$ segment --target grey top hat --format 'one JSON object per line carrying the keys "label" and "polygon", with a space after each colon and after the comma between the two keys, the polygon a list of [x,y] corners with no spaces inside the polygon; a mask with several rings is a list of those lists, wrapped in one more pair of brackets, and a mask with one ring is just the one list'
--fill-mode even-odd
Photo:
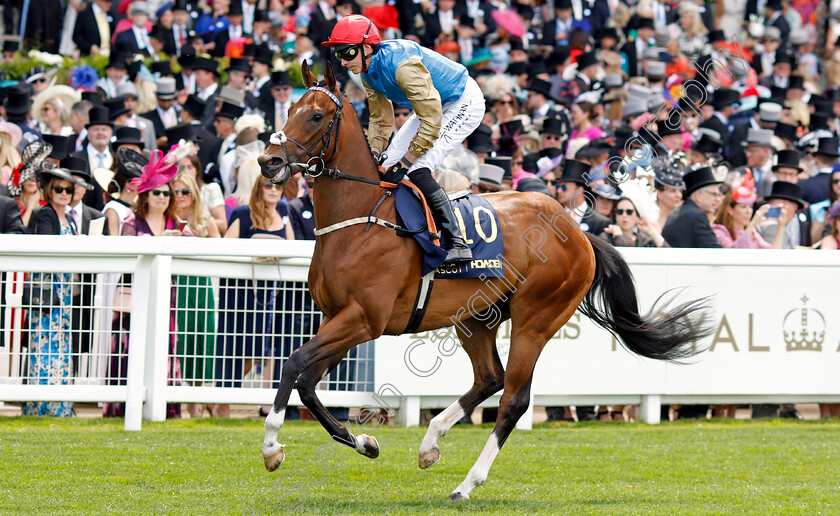
{"label": "grey top hat", "polygon": [[500,166],[489,164],[479,164],[479,185],[491,190],[497,191],[501,189],[502,181],[504,174],[504,169]]}
{"label": "grey top hat", "polygon": [[651,93],[651,89],[647,87],[636,84],[631,84],[628,91],[628,99],[635,98],[643,100],[646,102],[650,97]]}
{"label": "grey top hat", "polygon": [[775,123],[781,121],[782,106],[778,104],[770,102],[766,102],[761,104],[759,108],[759,120],[766,122]]}
{"label": "grey top hat", "polygon": [[126,97],[130,96],[136,99],[140,97],[139,96],[134,83],[130,81],[126,81],[117,85],[116,92],[118,97]]}
{"label": "grey top hat", "polygon": [[236,89],[229,86],[223,86],[218,95],[216,95],[214,100],[219,100],[233,104],[237,106],[244,106],[245,98],[245,92],[242,90]]}
{"label": "grey top hat", "polygon": [[645,69],[646,75],[650,77],[665,77],[666,66],[664,62],[658,61],[654,61],[646,64]]}
{"label": "grey top hat", "polygon": [[759,129],[749,128],[747,138],[743,145],[746,146],[754,145],[763,146],[773,149],[772,140],[774,134],[772,130],[766,129]]}
{"label": "grey top hat", "polygon": [[661,48],[657,47],[649,47],[644,49],[643,55],[643,59],[656,59],[656,60],[660,59]]}
{"label": "grey top hat", "polygon": [[627,99],[624,108],[624,117],[633,117],[649,112],[648,102],[647,99],[631,98],[633,97]]}
{"label": "grey top hat", "polygon": [[615,88],[619,88],[624,84],[624,80],[621,74],[610,74],[605,76],[603,83],[606,89],[610,89]]}
{"label": "grey top hat", "polygon": [[777,41],[781,41],[781,32],[779,28],[773,26],[765,27],[763,37],[768,39],[772,39]]}
{"label": "grey top hat", "polygon": [[157,92],[157,98],[165,100],[170,100],[176,98],[176,82],[174,78],[168,77],[162,77],[156,80]]}
{"label": "grey top hat", "polygon": [[665,47],[671,39],[670,33],[667,27],[663,26],[655,29],[654,39],[657,46],[660,47]]}

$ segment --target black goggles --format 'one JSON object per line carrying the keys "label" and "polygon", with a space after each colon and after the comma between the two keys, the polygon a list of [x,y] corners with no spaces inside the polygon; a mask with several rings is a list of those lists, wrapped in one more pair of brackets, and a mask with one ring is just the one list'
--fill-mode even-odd
{"label": "black goggles", "polygon": [[361,45],[346,45],[344,46],[334,47],[333,52],[337,59],[340,60],[350,61],[354,59],[359,53],[361,49]]}

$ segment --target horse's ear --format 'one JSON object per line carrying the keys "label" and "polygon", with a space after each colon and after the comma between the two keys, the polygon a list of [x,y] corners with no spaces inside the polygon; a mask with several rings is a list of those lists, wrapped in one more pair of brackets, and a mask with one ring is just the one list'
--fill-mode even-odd
{"label": "horse's ear", "polygon": [[325,74],[325,78],[327,85],[328,89],[333,92],[337,92],[336,85],[336,81],[332,66],[332,64],[327,60]]}
{"label": "horse's ear", "polygon": [[302,63],[301,72],[302,70],[302,78],[306,88],[310,88],[317,84],[317,80],[316,76],[312,73],[306,60],[304,59]]}

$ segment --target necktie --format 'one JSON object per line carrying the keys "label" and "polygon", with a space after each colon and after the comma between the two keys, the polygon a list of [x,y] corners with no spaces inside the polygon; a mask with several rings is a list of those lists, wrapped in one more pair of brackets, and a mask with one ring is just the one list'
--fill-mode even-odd
{"label": "necktie", "polygon": [[100,50],[106,51],[110,51],[110,27],[108,22],[106,13],[100,10],[95,16],[96,21],[100,37],[100,44],[99,46]]}
{"label": "necktie", "polygon": [[99,168],[105,168],[105,164],[106,154],[101,152],[97,153],[97,157],[98,165]]}
{"label": "necktie", "polygon": [[185,45],[186,41],[186,32],[184,28],[185,27],[178,27],[180,46],[182,47]]}
{"label": "necktie", "polygon": [[80,208],[80,206],[77,206],[77,208],[72,208],[71,211],[71,215],[77,231],[80,231],[81,225],[81,217],[79,211],[76,210]]}
{"label": "necktie", "polygon": [[276,125],[275,130],[280,130],[285,126],[286,120],[286,113],[283,105],[278,103],[276,106],[276,112],[275,117]]}

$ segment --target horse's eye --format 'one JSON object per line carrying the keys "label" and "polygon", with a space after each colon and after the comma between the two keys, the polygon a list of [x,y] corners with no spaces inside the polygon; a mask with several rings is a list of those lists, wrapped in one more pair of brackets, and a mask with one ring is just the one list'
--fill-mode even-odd
{"label": "horse's eye", "polygon": [[324,119],[324,115],[320,113],[316,113],[312,118],[313,121],[318,122],[322,121]]}

